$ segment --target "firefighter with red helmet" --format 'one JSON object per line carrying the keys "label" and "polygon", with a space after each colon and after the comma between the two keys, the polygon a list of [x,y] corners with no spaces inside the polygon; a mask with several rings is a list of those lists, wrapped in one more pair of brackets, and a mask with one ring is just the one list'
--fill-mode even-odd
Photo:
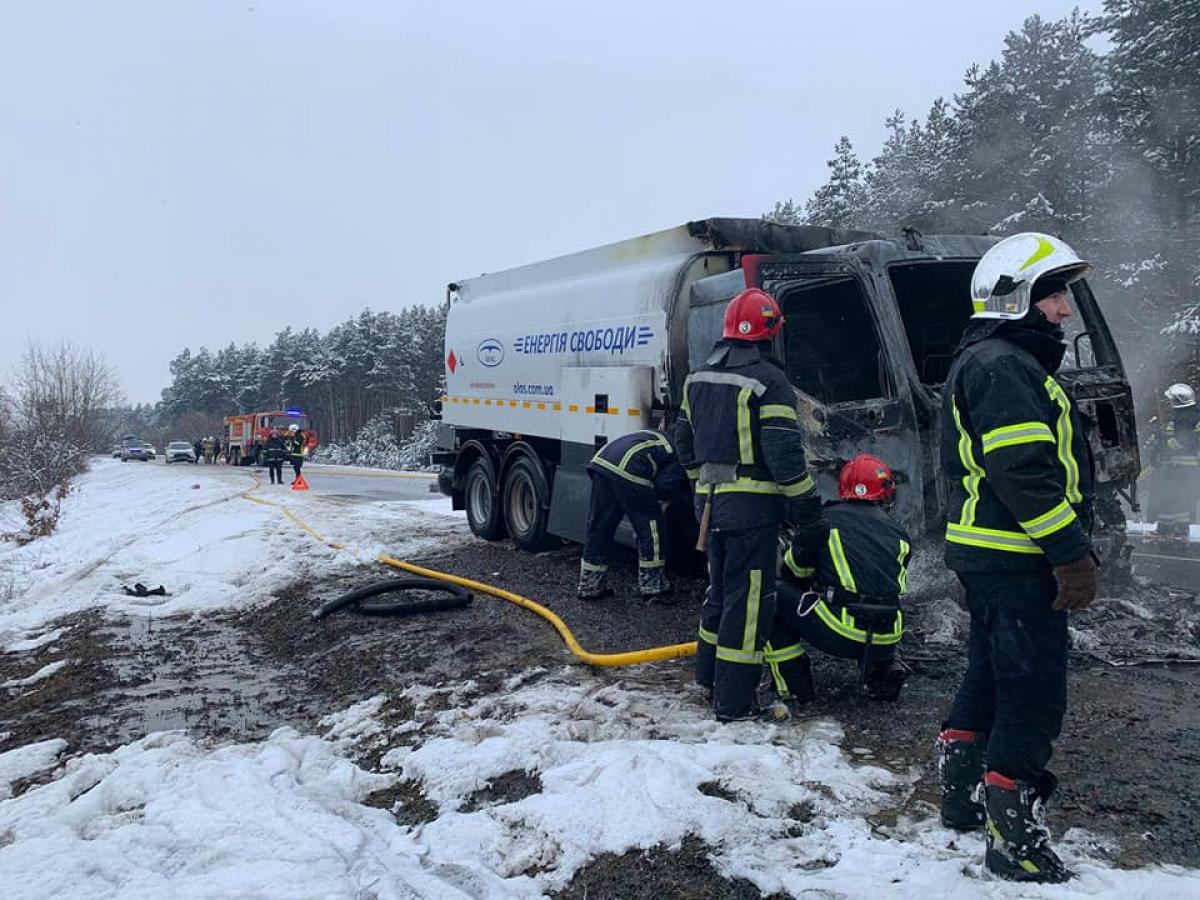
{"label": "firefighter with red helmet", "polygon": [[686,378],[675,434],[678,459],[696,485],[695,495],[703,545],[707,551],[710,581],[701,615],[695,680],[711,690],[714,713],[723,722],[757,715],[757,688],[768,654],[782,671],[789,672],[803,654],[802,645],[781,643],[775,633],[776,588],[779,528],[786,521],[802,536],[816,533],[820,522],[820,501],[806,464],[793,389],[780,364],[769,353],[785,321],[774,297],[753,287],[735,296],[726,309],[722,336],[703,366]]}
{"label": "firefighter with red helmet", "polygon": [[[832,656],[859,661],[865,693],[872,699],[897,701],[907,672],[898,659],[897,648],[903,633],[902,599],[907,593],[907,567],[912,545],[906,531],[886,512],[895,497],[895,477],[886,463],[871,455],[858,455],[842,468],[839,479],[839,499],[823,506],[824,538],[814,546],[793,545],[785,552],[783,575],[779,588],[779,620],[791,643],[799,641]],[[775,691],[803,700],[812,699],[813,691],[809,661],[806,655],[789,674],[767,661]]]}

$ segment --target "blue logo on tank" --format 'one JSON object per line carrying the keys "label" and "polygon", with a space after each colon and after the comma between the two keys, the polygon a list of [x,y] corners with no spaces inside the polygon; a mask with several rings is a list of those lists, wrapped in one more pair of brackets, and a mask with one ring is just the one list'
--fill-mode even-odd
{"label": "blue logo on tank", "polygon": [[486,339],[478,344],[477,353],[477,358],[482,365],[489,368],[498,366],[504,361],[504,349],[502,344],[499,340],[493,339]]}

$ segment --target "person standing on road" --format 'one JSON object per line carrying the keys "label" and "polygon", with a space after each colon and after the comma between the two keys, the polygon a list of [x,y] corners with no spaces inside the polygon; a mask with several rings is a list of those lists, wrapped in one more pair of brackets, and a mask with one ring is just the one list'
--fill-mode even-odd
{"label": "person standing on road", "polygon": [[1164,428],[1161,443],[1157,448],[1156,470],[1151,483],[1149,510],[1151,518],[1157,522],[1156,536],[1170,540],[1188,541],[1191,525],[1195,523],[1197,505],[1200,501],[1200,418],[1193,389],[1185,383],[1176,383],[1167,388],[1164,395],[1171,408],[1171,415]]}
{"label": "person standing on road", "polygon": [[664,533],[661,501],[684,499],[690,495],[689,482],[666,435],[659,431],[643,430],[618,437],[598,450],[587,468],[591,484],[586,541],[582,556],[578,595],[583,600],[599,599],[609,593],[605,581],[614,536],[622,518],[628,518],[637,538],[639,562],[639,592],[645,599],[670,593],[672,587],[666,576],[662,542]]}
{"label": "person standing on road", "polygon": [[986,827],[985,867],[1005,879],[1061,883],[1072,875],[1051,847],[1041,813],[1057,783],[1046,767],[1063,721],[1067,697],[1068,612],[1087,608],[1096,595],[1096,567],[1089,538],[1094,475],[1082,421],[1054,376],[1065,354],[1062,323],[1072,314],[1068,287],[1091,269],[1065,242],[1043,234],[1025,232],[1000,241],[981,258],[972,277],[973,316],[962,338],[944,388],[941,427],[942,466],[950,489],[945,560],[964,585],[971,619],[967,670],[937,742],[944,825],[960,830]]}
{"label": "person standing on road", "polygon": [[288,426],[288,436],[285,442],[288,456],[294,471],[293,485],[299,479],[304,458],[305,446],[305,434],[295,422]]}
{"label": "person standing on road", "polygon": [[196,439],[193,444],[193,447],[195,455],[195,460],[198,464],[203,457],[203,445],[201,439]]}
{"label": "person standing on road", "polygon": [[804,648],[772,645],[780,525],[786,522],[799,531],[802,542],[820,529],[820,500],[808,471],[795,406],[795,394],[780,364],[770,356],[772,343],[785,321],[774,297],[754,287],[735,296],[726,309],[722,337],[702,368],[686,377],[674,440],[681,464],[697,483],[696,500],[702,543],[707,551],[710,582],[701,615],[695,680],[711,691],[715,716],[722,722],[758,714],[756,692],[766,652],[772,652],[783,666],[792,662],[791,653],[802,654]]}
{"label": "person standing on road", "polygon": [[271,484],[283,484],[282,466],[288,451],[280,428],[273,428],[264,446],[264,458],[268,468]]}
{"label": "person standing on road", "polygon": [[214,463],[220,463],[221,461],[222,445],[219,437],[214,437],[213,442],[213,459]]}

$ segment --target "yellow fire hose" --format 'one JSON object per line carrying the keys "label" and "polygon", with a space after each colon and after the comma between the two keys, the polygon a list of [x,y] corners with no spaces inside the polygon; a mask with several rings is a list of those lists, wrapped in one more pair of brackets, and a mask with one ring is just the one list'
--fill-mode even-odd
{"label": "yellow fire hose", "polygon": [[[507,601],[537,614],[552,625],[573,655],[583,663],[596,666],[615,667],[693,656],[697,649],[696,641],[616,653],[594,653],[583,648],[561,617],[546,607],[521,595],[481,582],[416,565],[381,553],[375,560],[384,564],[420,576],[444,581]],[[262,483],[256,472],[253,486],[241,495],[246,499],[257,504],[278,508],[298,527],[315,539],[337,550],[352,550],[348,546],[326,538],[281,504],[251,495]]]}

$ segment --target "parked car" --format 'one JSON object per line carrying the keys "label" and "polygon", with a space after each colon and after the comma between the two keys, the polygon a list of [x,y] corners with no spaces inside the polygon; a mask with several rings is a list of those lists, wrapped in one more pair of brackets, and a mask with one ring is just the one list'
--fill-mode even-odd
{"label": "parked car", "polygon": [[152,447],[139,440],[125,440],[122,445],[120,457],[123,461],[135,460],[148,461],[153,460]]}
{"label": "parked car", "polygon": [[186,441],[171,441],[167,446],[165,454],[165,461],[167,465],[173,462],[189,462],[196,465],[197,461],[194,449],[192,444]]}

